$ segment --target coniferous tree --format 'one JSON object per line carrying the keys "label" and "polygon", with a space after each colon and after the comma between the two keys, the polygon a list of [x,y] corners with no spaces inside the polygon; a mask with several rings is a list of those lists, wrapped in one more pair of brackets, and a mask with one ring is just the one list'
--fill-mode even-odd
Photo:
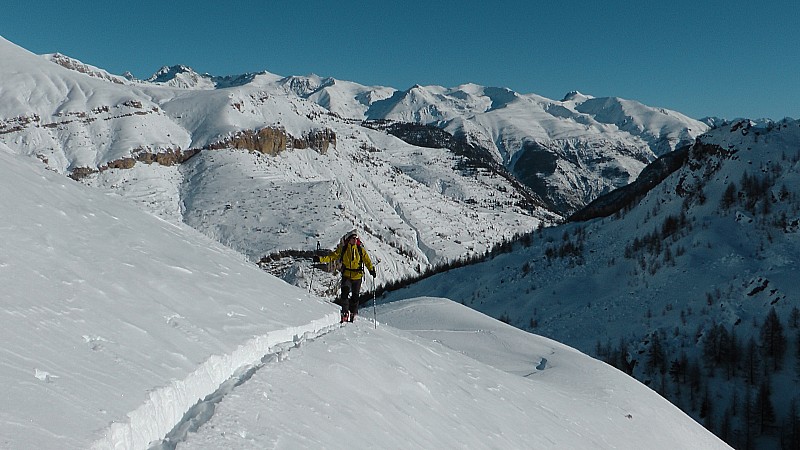
{"label": "coniferous tree", "polygon": [[751,386],[756,384],[758,380],[759,367],[761,359],[759,355],[759,350],[754,338],[751,336],[748,342],[744,356],[743,362],[745,379]]}
{"label": "coniferous tree", "polygon": [[731,445],[732,431],[732,413],[730,407],[724,411],[722,416],[718,432],[717,433],[718,437],[727,443]]}
{"label": "coniferous tree", "polygon": [[800,308],[799,310],[796,306],[791,310],[789,318],[789,327],[795,329],[797,329],[800,325]]}
{"label": "coniferous tree", "polygon": [[690,390],[690,402],[694,405],[697,397],[697,393],[701,390],[703,380],[700,365],[700,363],[694,360],[688,364],[687,372]]}
{"label": "coniferous tree", "polygon": [[796,334],[795,341],[795,371],[798,379],[799,377],[800,379],[800,332],[799,330]]}
{"label": "coniferous tree", "polygon": [[646,368],[649,374],[653,374],[656,372],[662,372],[662,368],[666,368],[666,354],[662,345],[659,333],[657,332],[653,332],[651,344],[648,352],[646,364]]}
{"label": "coniferous tree", "polygon": [[734,182],[730,182],[723,193],[720,203],[720,207],[724,210],[728,209],[736,202],[737,198],[737,188]]}
{"label": "coniferous tree", "polygon": [[729,359],[731,358],[732,348],[730,335],[726,327],[720,324],[718,327],[718,351],[716,361],[717,366],[727,367]]}
{"label": "coniferous tree", "polygon": [[706,367],[709,371],[709,375],[713,377],[718,359],[719,350],[718,327],[714,324],[704,333],[703,348],[703,359]]}
{"label": "coniferous tree", "polygon": [[784,335],[782,325],[774,307],[770,310],[761,328],[760,336],[761,342],[765,355],[772,363],[773,370],[780,370],[787,345],[787,341]]}
{"label": "coniferous tree", "polygon": [[730,336],[730,351],[728,357],[726,370],[729,381],[732,378],[737,376],[738,367],[742,357],[742,346],[737,334],[735,327],[731,327]]}
{"label": "coniferous tree", "polygon": [[774,423],[776,419],[775,409],[771,397],[771,390],[769,378],[765,378],[760,385],[755,400],[755,406],[754,411],[756,415],[755,419],[761,433],[764,433],[765,427]]}
{"label": "coniferous tree", "polygon": [[687,383],[687,374],[689,366],[689,358],[686,352],[682,351],[679,361],[682,369],[681,376],[681,383]]}
{"label": "coniferous tree", "polygon": [[713,422],[713,406],[710,393],[708,387],[704,391],[703,398],[701,404],[699,415],[700,418],[703,419],[703,424],[707,429],[711,430]]}
{"label": "coniferous tree", "polygon": [[684,357],[685,357],[685,351],[679,359],[674,359],[670,364],[669,374],[671,378],[674,383],[686,383],[686,373],[687,369]]}

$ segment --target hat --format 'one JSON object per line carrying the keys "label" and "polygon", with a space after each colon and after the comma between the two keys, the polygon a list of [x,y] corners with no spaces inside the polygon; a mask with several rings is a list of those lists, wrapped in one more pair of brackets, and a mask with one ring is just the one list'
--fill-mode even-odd
{"label": "hat", "polygon": [[345,238],[346,241],[352,238],[354,238],[358,239],[358,231],[354,229],[348,233],[347,234]]}

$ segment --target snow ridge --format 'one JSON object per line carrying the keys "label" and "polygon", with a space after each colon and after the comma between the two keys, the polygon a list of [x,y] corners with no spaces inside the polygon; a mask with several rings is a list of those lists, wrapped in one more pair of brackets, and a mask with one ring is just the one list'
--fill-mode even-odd
{"label": "snow ridge", "polygon": [[306,325],[277,330],[256,337],[244,343],[231,353],[211,356],[183,380],[173,380],[170,384],[151,391],[144,404],[127,414],[128,420],[124,422],[113,422],[103,433],[103,437],[91,444],[92,450],[111,449],[138,449],[147,448],[152,441],[161,439],[180,422],[185,413],[196,403],[219,389],[222,384],[232,378],[240,376],[285,344],[298,342],[316,337],[328,332],[339,323],[339,314],[333,313]]}

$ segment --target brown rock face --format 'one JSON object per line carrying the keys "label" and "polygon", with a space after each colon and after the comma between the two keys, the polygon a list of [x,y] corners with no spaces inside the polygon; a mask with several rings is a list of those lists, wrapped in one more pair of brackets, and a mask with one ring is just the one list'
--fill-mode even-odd
{"label": "brown rock face", "polygon": [[230,137],[218,142],[209,145],[208,149],[220,149],[227,148],[244,149],[274,156],[285,150],[287,146],[288,135],[282,128],[265,127],[259,130],[243,130]]}
{"label": "brown rock face", "polygon": [[209,145],[207,149],[220,149],[227,148],[244,149],[274,156],[285,150],[290,146],[296,149],[312,148],[322,154],[326,153],[330,145],[336,145],[336,135],[332,130],[326,129],[313,131],[303,137],[296,138],[288,134],[284,129],[276,127],[267,127],[257,130],[243,130],[226,139]]}
{"label": "brown rock face", "polygon": [[75,180],[79,180],[91,174],[104,171],[110,169],[129,169],[133,168],[136,162],[143,162],[147,164],[156,163],[165,166],[170,166],[183,163],[200,151],[195,149],[183,150],[179,148],[175,149],[166,149],[162,150],[157,153],[153,153],[148,149],[139,148],[134,151],[132,156],[123,158],[109,162],[105,165],[97,168],[85,167],[79,167],[72,170],[68,176]]}
{"label": "brown rock face", "polygon": [[336,146],[336,135],[331,129],[324,129],[322,130],[317,130],[310,132],[304,139],[294,139],[293,144],[294,148],[313,148],[321,154],[325,154],[327,151],[330,145]]}

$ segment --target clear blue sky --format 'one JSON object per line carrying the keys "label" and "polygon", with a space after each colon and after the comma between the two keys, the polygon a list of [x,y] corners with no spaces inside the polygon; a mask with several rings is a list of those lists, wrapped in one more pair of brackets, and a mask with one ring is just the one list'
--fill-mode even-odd
{"label": "clear blue sky", "polygon": [[216,1],[197,0],[75,1],[39,0],[4,9],[0,17],[0,35],[37,54],[59,52],[120,75],[127,70],[144,79],[164,65],[183,64],[214,75],[230,75],[265,70],[280,75],[305,75],[313,73],[368,85],[381,85],[404,89],[416,84],[451,87],[470,82],[483,85],[507,87],[522,93],[533,93],[557,100],[573,89],[594,96],[616,96],[639,101],[648,105],[673,109],[694,117],[800,118],[800,2],[796,0],[750,1],[586,0],[497,0],[362,2],[352,0]]}

